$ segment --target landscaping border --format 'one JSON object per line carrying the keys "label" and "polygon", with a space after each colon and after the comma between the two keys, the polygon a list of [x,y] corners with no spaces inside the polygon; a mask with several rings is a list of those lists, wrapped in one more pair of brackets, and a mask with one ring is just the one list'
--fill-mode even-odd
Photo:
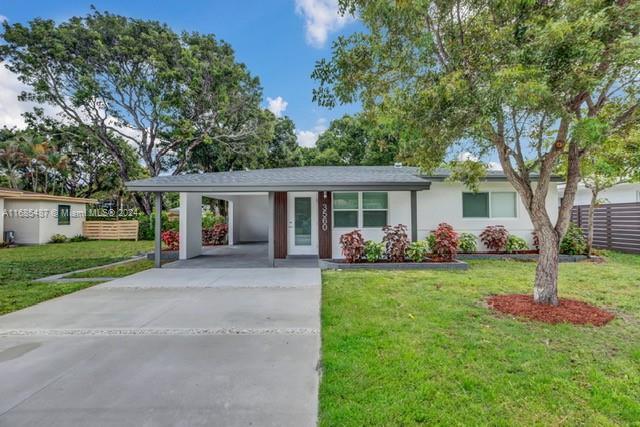
{"label": "landscaping border", "polygon": [[[511,254],[507,253],[494,254],[486,253],[469,253],[467,254],[459,253],[456,258],[463,260],[503,260],[507,259],[523,261],[537,261],[538,257],[538,254],[521,254],[515,253]],[[585,255],[561,255],[559,257],[559,262],[578,262],[590,259]]]}
{"label": "landscaping border", "polygon": [[337,260],[333,259],[325,260],[321,259],[319,262],[319,267],[324,270],[329,269],[368,269],[391,270],[457,270],[461,271],[469,269],[469,265],[465,262],[458,260],[451,262],[424,262],[418,263],[412,262],[394,263],[390,262],[378,263],[361,262],[363,263],[347,263],[342,260]]}

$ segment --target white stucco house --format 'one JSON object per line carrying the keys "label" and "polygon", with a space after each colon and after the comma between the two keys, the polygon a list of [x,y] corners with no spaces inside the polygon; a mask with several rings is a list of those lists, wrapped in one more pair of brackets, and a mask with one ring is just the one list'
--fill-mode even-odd
{"label": "white stucco house", "polygon": [[[597,198],[604,204],[629,203],[640,203],[640,183],[622,183],[614,186],[608,189],[601,191]],[[592,195],[591,190],[582,183],[578,186],[574,205],[590,205]],[[564,191],[564,185],[560,185],[558,188],[559,197],[562,198]]]}
{"label": "white stucco house", "polygon": [[[470,192],[462,184],[448,181],[449,172],[441,169],[430,175],[422,174],[418,168],[397,166],[318,166],[166,176],[127,182],[127,190],[153,193],[180,192],[180,259],[186,260],[201,255],[201,205],[203,196],[229,200],[230,244],[264,241],[270,260],[300,255],[314,255],[320,258],[340,258],[339,237],[346,232],[359,228],[366,239],[382,240],[384,225],[405,224],[408,228],[411,240],[423,239],[441,222],[448,222],[459,232],[470,232],[478,235],[488,225],[504,225],[510,232],[532,242],[533,226],[520,199],[501,171],[489,171],[477,193]],[[558,209],[557,187],[551,184],[547,200],[547,210],[555,221]],[[160,252],[160,230],[156,227],[156,254]]]}
{"label": "white stucco house", "polygon": [[47,243],[55,233],[71,237],[82,234],[86,208],[86,204],[92,204],[97,201],[90,199],[52,195],[4,188],[0,188],[0,242],[4,241],[5,232],[12,231],[15,235],[15,242],[19,244],[40,244]]}

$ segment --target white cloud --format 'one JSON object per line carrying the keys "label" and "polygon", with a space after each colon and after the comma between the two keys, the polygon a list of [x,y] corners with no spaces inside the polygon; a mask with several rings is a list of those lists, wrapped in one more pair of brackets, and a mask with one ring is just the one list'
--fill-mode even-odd
{"label": "white cloud", "polygon": [[296,13],[305,17],[306,36],[307,42],[311,45],[318,48],[323,47],[328,37],[329,33],[340,29],[353,20],[353,17],[347,14],[343,15],[339,13],[337,0],[296,0]]}
{"label": "white cloud", "polygon": [[8,21],[8,18],[5,16],[0,14],[0,23],[5,22],[3,21]]}
{"label": "white cloud", "polygon": [[[32,110],[33,104],[19,101],[17,98],[20,93],[28,88],[24,84],[20,82],[15,74],[8,70],[0,62],[0,127],[5,126],[10,128],[14,127],[23,128],[26,126],[21,114]],[[0,20],[5,17],[0,16]]]}
{"label": "white cloud", "polygon": [[297,141],[300,146],[307,147],[314,147],[319,136],[323,132],[327,129],[327,121],[323,118],[319,118],[316,122],[313,128],[309,130],[296,130]]}
{"label": "white cloud", "polygon": [[267,96],[267,101],[268,105],[267,109],[272,112],[275,116],[280,117],[286,109],[288,105],[288,102],[284,100],[280,95],[274,99]]}

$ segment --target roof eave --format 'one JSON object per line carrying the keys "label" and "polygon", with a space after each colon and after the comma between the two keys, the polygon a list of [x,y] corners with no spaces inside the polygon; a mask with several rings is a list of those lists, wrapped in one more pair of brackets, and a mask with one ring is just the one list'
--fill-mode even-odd
{"label": "roof eave", "polygon": [[221,193],[230,192],[254,192],[305,191],[364,191],[368,190],[385,191],[394,191],[429,190],[431,182],[426,181],[422,183],[418,182],[404,183],[370,183],[348,184],[314,184],[292,185],[212,185],[201,184],[181,185],[158,185],[127,183],[126,186],[128,191],[151,192],[217,192]]}

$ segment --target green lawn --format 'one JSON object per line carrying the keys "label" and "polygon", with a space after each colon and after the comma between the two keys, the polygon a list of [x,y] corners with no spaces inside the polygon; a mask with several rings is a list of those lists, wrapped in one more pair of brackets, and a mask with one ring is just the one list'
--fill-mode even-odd
{"label": "green lawn", "polygon": [[142,252],[146,252],[152,249],[153,242],[147,241],[87,241],[74,243],[52,244],[0,249],[0,314],[11,312],[45,300],[72,292],[93,285],[97,281],[90,281],[78,283],[55,284],[51,283],[35,283],[33,280],[43,277],[106,264],[125,259]]}
{"label": "green lawn", "polygon": [[152,268],[154,265],[153,261],[144,259],[144,260],[131,261],[124,264],[96,269],[83,272],[80,272],[65,276],[65,278],[87,278],[116,277],[123,277],[145,270]]}
{"label": "green lawn", "polygon": [[535,264],[512,261],[475,261],[468,272],[395,271],[332,271],[323,273],[322,324],[322,356],[323,372],[320,394],[321,425],[331,426],[392,425],[640,425],[640,256],[610,254],[607,264],[578,263],[561,265],[560,296],[584,300],[615,311],[619,318],[602,328],[538,324],[493,314],[483,305],[484,297],[494,293],[530,293]]}

